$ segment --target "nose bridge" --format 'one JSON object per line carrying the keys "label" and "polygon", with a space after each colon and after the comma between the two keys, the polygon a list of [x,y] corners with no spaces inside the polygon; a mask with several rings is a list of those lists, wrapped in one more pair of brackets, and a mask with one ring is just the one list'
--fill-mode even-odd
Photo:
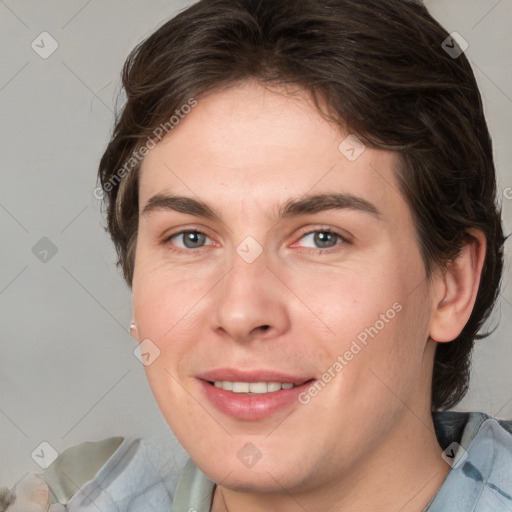
{"label": "nose bridge", "polygon": [[247,236],[235,247],[230,261],[231,265],[229,272],[218,288],[214,303],[214,328],[220,329],[237,341],[246,341],[257,331],[266,332],[268,336],[287,327],[287,316],[286,312],[284,292],[271,271],[267,267],[268,259],[263,247],[253,236]]}

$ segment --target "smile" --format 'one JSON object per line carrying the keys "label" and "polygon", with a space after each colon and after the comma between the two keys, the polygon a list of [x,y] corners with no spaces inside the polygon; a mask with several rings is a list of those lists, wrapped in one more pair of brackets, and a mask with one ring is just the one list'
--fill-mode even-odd
{"label": "smile", "polygon": [[230,368],[216,370],[201,374],[196,377],[203,394],[209,403],[224,415],[240,420],[251,421],[264,420],[280,412],[289,410],[295,407],[302,406],[298,399],[299,394],[305,390],[316,379],[272,371],[259,370],[245,371]]}
{"label": "smile", "polygon": [[236,393],[263,394],[275,392],[285,389],[291,389],[297,386],[297,384],[282,382],[243,382],[221,381],[216,381],[213,383],[215,387]]}

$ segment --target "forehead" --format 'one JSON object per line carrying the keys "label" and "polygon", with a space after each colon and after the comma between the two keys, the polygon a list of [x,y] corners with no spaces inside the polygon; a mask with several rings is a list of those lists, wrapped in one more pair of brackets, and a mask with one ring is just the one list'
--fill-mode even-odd
{"label": "forehead", "polygon": [[260,210],[274,209],[286,199],[307,194],[340,192],[360,197],[396,214],[407,215],[407,207],[399,192],[394,170],[397,161],[394,153],[358,145],[355,137],[323,117],[305,92],[298,91],[290,96],[282,89],[268,89],[256,82],[248,82],[206,95],[144,159],[140,172],[140,210],[154,194],[165,193],[199,197],[209,203],[233,207],[238,204],[237,212],[243,213],[254,207]]}

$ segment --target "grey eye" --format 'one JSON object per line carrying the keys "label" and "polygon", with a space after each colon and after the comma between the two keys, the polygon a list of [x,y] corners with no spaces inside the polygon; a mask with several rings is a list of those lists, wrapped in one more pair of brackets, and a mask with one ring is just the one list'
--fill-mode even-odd
{"label": "grey eye", "polygon": [[340,235],[329,231],[322,231],[318,230],[307,234],[302,237],[303,240],[309,238],[307,237],[312,237],[312,241],[316,245],[311,248],[327,248],[334,247],[339,239],[341,239]]}
{"label": "grey eye", "polygon": [[198,248],[204,245],[205,241],[208,237],[203,233],[196,231],[183,231],[171,237],[170,240],[177,239],[182,239],[183,247],[178,244],[174,243],[179,247],[190,249]]}

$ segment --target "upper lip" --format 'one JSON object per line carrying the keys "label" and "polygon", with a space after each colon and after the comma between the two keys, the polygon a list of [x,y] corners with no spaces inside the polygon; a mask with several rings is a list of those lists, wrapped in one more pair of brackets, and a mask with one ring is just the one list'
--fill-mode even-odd
{"label": "upper lip", "polygon": [[267,369],[251,370],[243,370],[231,368],[219,368],[198,374],[197,378],[207,381],[213,382],[218,381],[243,382],[253,383],[260,382],[275,382],[301,384],[313,378],[309,376],[294,375],[274,370]]}

